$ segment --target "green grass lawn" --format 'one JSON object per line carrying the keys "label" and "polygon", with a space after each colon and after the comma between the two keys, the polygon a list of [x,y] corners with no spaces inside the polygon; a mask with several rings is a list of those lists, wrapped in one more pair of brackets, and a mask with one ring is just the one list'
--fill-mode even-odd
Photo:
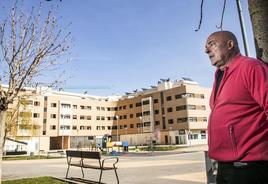
{"label": "green grass lawn", "polygon": [[34,156],[17,156],[7,157],[3,157],[3,160],[28,160],[43,159],[47,159],[62,158],[60,157],[49,157],[41,155],[40,156],[36,155]]}
{"label": "green grass lawn", "polygon": [[2,181],[2,184],[67,184],[67,182],[64,182],[54,178],[50,177],[40,177],[36,178],[30,178],[14,180]]}

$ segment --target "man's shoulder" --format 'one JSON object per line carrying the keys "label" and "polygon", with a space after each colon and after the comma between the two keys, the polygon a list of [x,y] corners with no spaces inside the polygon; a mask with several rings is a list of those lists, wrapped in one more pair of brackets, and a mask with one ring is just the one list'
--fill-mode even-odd
{"label": "man's shoulder", "polygon": [[263,62],[255,58],[245,56],[241,56],[237,59],[240,61],[240,66],[244,69],[249,69],[257,67],[267,67]]}

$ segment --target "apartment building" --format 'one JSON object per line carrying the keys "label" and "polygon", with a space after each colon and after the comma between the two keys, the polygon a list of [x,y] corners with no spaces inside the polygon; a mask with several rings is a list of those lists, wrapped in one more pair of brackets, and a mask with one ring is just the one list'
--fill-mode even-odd
{"label": "apartment building", "polygon": [[[181,144],[190,145],[207,143],[207,124],[209,112],[209,98],[211,89],[199,86],[196,82],[185,78],[182,80],[173,81],[161,79],[156,86],[152,86],[148,89],[135,90],[122,96],[99,97],[86,94],[71,93],[62,91],[55,91],[47,88],[27,89],[23,91],[29,95],[23,97],[27,103],[23,107],[19,107],[18,123],[16,127],[16,133],[12,137],[18,140],[28,142],[31,147],[31,151],[42,150],[46,151],[50,150],[75,148],[80,147],[87,148],[93,145],[96,137],[101,137],[105,135],[110,135],[114,141],[128,141],[129,145],[141,145],[153,143],[156,144]],[[30,114],[31,118],[30,124],[30,128],[25,129],[25,120],[20,116],[26,113]],[[11,108],[15,108],[14,104]]]}

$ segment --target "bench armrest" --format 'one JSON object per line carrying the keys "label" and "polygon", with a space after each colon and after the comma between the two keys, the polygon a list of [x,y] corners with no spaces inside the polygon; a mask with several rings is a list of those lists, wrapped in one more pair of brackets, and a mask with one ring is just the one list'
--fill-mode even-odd
{"label": "bench armrest", "polygon": [[119,160],[119,158],[117,157],[109,157],[102,160],[102,167],[104,167],[104,165],[105,161],[110,160],[115,160],[113,164],[112,164],[115,169],[116,162],[117,164]]}

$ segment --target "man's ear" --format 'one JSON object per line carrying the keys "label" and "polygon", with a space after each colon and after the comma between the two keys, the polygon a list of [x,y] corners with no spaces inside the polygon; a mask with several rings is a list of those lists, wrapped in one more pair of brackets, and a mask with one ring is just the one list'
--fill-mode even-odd
{"label": "man's ear", "polygon": [[227,48],[230,50],[234,48],[234,41],[232,40],[228,40],[227,44]]}

